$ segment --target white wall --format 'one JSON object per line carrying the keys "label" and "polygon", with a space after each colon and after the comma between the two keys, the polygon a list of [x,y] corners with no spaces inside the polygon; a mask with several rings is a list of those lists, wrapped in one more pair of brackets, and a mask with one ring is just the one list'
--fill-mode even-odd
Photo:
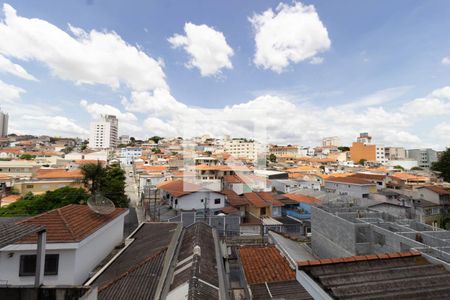
{"label": "white wall", "polygon": [[357,185],[344,183],[326,182],[325,184],[325,188],[328,189],[335,189],[337,194],[343,194],[359,198],[362,198],[363,193],[364,194],[369,194],[369,185]]}
{"label": "white wall", "polygon": [[[206,201],[204,199],[209,199],[207,207],[210,209],[222,209],[225,205],[225,195],[213,192],[196,192],[191,194],[178,198],[178,203],[179,204],[175,205],[175,197],[172,203],[174,208],[177,209],[190,210],[194,209],[199,210],[205,208],[205,203],[200,200]],[[214,200],[217,198],[221,199],[220,204],[214,204]]]}
{"label": "white wall", "polygon": [[[12,246],[8,246],[0,250],[0,283],[6,283],[10,285],[34,285],[34,276],[19,276],[20,260],[20,255],[35,255],[37,250],[33,249],[25,250],[3,250]],[[54,245],[58,248],[59,243],[52,245],[47,245],[48,248],[45,254],[59,254],[59,260],[58,275],[44,276],[44,285],[72,284],[76,284],[75,279],[74,264],[75,266],[75,249],[52,249]],[[12,257],[8,257],[10,253],[13,253]],[[33,248],[36,248],[35,244]]]}
{"label": "white wall", "polygon": [[91,271],[118,245],[122,242],[123,238],[124,218],[128,211],[115,219],[106,226],[103,227],[95,233],[82,241],[81,246],[76,252],[75,263],[73,270],[75,274],[75,284],[81,284],[87,280]]}

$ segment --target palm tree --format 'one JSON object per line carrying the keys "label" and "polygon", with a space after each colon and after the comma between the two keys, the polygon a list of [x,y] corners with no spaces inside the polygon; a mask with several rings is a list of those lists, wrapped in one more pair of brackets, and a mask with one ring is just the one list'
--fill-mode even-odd
{"label": "palm tree", "polygon": [[101,182],[104,177],[106,173],[106,170],[99,161],[96,163],[91,163],[85,164],[80,167],[81,170],[83,175],[83,179],[82,180],[84,184],[89,190],[92,195],[99,191],[100,185],[101,187]]}

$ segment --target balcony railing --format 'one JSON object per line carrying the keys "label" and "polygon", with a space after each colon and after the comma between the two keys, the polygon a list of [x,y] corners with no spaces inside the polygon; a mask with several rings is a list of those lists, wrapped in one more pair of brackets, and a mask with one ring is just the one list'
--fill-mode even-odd
{"label": "balcony railing", "polygon": [[300,220],[309,219],[311,218],[311,214],[307,212],[301,213],[298,211],[292,210],[288,210],[287,213],[287,215],[298,219]]}

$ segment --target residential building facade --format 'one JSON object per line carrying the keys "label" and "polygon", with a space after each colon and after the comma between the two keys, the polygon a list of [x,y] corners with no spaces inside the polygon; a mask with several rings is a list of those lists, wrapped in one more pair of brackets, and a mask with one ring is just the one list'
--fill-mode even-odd
{"label": "residential building facade", "polygon": [[117,146],[118,138],[118,120],[116,116],[112,115],[103,115],[101,121],[96,121],[91,123],[90,128],[89,147],[95,149],[105,149],[115,147]]}

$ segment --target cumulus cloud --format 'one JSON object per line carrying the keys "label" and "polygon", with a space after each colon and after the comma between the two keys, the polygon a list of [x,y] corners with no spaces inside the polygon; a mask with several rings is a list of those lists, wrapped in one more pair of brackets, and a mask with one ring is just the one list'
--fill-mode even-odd
{"label": "cumulus cloud", "polygon": [[208,76],[215,75],[221,72],[222,69],[232,69],[231,57],[233,56],[234,51],[228,44],[223,33],[215,30],[215,29],[204,24],[200,25],[196,25],[191,23],[186,23],[184,27],[185,35],[176,34],[168,39],[169,43],[175,48],[182,47],[190,55],[190,61],[185,65],[189,68],[195,67],[199,69],[202,76]]}
{"label": "cumulus cloud", "polygon": [[425,97],[415,99],[411,101],[404,103],[401,108],[402,112],[411,116],[433,116],[446,115],[450,114],[450,87],[442,87],[444,88],[437,89]]}
{"label": "cumulus cloud", "polygon": [[327,30],[320,19],[313,5],[304,5],[299,2],[294,2],[292,5],[280,3],[275,10],[269,9],[260,14],[256,14],[249,19],[255,31],[256,52],[254,58],[254,63],[258,66],[280,73],[292,62],[297,63],[309,59],[314,63],[321,62],[321,58],[314,58],[318,53],[323,52],[329,49],[331,45]]}
{"label": "cumulus cloud", "polygon": [[34,60],[45,63],[55,75],[63,79],[73,81],[79,84],[102,84],[117,88],[123,84],[135,90],[150,90],[156,88],[167,88],[167,85],[161,62],[149,56],[139,48],[128,44],[118,35],[114,32],[101,32],[94,30],[87,32],[80,28],[69,26],[70,34],[44,20],[27,18],[18,16],[14,8],[7,4],[3,4],[4,19],[0,21],[0,54],[25,61]]}
{"label": "cumulus cloud", "polygon": [[88,134],[88,131],[82,127],[76,124],[77,123],[73,120],[63,116],[51,116],[45,115],[41,116],[35,115],[24,115],[21,119],[25,122],[30,121],[37,127],[48,130],[47,132],[55,132],[67,134],[72,135],[79,135],[84,136]]}
{"label": "cumulus cloud", "polygon": [[25,92],[25,90],[19,87],[12,85],[6,83],[1,80],[0,81],[0,101],[3,102],[13,102],[20,99],[21,94]]}
{"label": "cumulus cloud", "polygon": [[8,73],[26,80],[36,80],[36,78],[27,72],[23,67],[19,65],[14,63],[2,55],[0,55],[0,72]]}
{"label": "cumulus cloud", "polygon": [[450,65],[450,57],[446,56],[447,57],[442,58],[441,63],[445,65]]}
{"label": "cumulus cloud", "polygon": [[93,119],[99,119],[103,115],[107,114],[110,115],[114,115],[118,118],[119,122],[119,131],[123,133],[133,134],[137,134],[141,133],[142,129],[139,125],[138,119],[133,113],[129,112],[123,112],[119,109],[111,105],[106,104],[102,104],[95,102],[90,103],[86,100],[82,99],[80,102],[81,107],[85,109],[89,113]]}

